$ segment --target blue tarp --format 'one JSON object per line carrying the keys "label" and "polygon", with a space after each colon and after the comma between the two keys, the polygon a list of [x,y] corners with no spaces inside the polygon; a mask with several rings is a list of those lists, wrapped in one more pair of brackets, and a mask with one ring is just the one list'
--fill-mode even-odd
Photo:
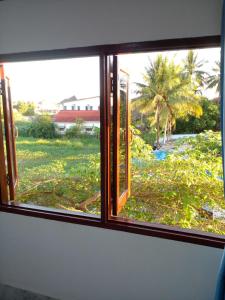
{"label": "blue tarp", "polygon": [[153,152],[157,160],[165,160],[167,156],[167,151],[163,150],[156,150]]}

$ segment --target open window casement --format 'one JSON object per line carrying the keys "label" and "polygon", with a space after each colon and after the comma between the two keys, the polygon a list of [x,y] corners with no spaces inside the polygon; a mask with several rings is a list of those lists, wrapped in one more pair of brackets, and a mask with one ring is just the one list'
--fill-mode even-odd
{"label": "open window casement", "polygon": [[110,63],[111,71],[110,73],[112,89],[113,118],[112,133],[112,179],[112,211],[113,215],[117,216],[124,206],[130,194],[130,147],[131,141],[130,118],[130,107],[128,95],[129,83],[129,75],[119,67],[117,55],[110,58]]}
{"label": "open window casement", "polygon": [[220,87],[221,107],[221,126],[222,144],[222,153],[223,167],[223,171],[224,191],[224,198],[225,196],[225,1],[223,1],[222,19],[221,34],[221,66]]}
{"label": "open window casement", "polygon": [[0,65],[1,94],[1,115],[0,136],[1,152],[0,156],[1,176],[1,201],[4,203],[15,200],[15,196],[16,188],[18,181],[18,176],[16,154],[16,147],[15,142],[16,134],[16,130],[13,119],[13,115],[11,98],[10,81],[4,74],[4,69],[3,65]]}

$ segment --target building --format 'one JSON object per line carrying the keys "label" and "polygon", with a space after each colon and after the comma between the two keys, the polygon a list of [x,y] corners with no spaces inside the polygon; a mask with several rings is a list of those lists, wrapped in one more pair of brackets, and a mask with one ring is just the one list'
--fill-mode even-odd
{"label": "building", "polygon": [[76,121],[80,120],[84,120],[84,128],[86,132],[93,132],[95,127],[100,128],[100,115],[99,96],[87,98],[78,99],[74,96],[73,96],[58,103],[59,111],[55,114],[54,119],[55,124],[59,127],[60,132],[63,133],[69,128],[74,125]]}
{"label": "building", "polygon": [[88,110],[99,110],[100,106],[100,100],[99,96],[84,98],[77,99],[77,97],[76,96],[72,96],[71,98],[65,99],[58,103],[59,110],[76,110],[78,111],[83,110],[87,111]]}

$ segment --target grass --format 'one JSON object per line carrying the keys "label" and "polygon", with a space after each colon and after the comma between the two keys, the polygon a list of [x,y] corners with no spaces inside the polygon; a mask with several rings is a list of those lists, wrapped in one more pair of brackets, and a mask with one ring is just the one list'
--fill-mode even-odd
{"label": "grass", "polygon": [[[99,141],[92,137],[87,137],[71,140],[57,139],[49,140],[29,138],[24,138],[20,137],[17,141],[17,154],[19,174],[19,185],[17,193],[18,200],[24,203],[29,203],[51,207],[76,210],[80,203],[92,196],[100,190],[100,166]],[[101,209],[97,206],[93,212],[94,214]]]}

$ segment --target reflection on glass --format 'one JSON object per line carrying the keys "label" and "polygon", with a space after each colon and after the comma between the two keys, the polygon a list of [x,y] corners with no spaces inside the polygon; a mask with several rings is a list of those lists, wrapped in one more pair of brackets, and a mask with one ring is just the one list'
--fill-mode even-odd
{"label": "reflection on glass", "polygon": [[122,77],[120,80],[120,151],[119,155],[120,169],[120,185],[119,183],[120,189],[120,195],[124,194],[123,193],[127,188],[127,171],[126,173],[127,167],[127,152],[126,148],[127,142],[126,144],[127,136],[126,130],[127,124],[126,110],[127,104],[127,99],[126,82]]}

